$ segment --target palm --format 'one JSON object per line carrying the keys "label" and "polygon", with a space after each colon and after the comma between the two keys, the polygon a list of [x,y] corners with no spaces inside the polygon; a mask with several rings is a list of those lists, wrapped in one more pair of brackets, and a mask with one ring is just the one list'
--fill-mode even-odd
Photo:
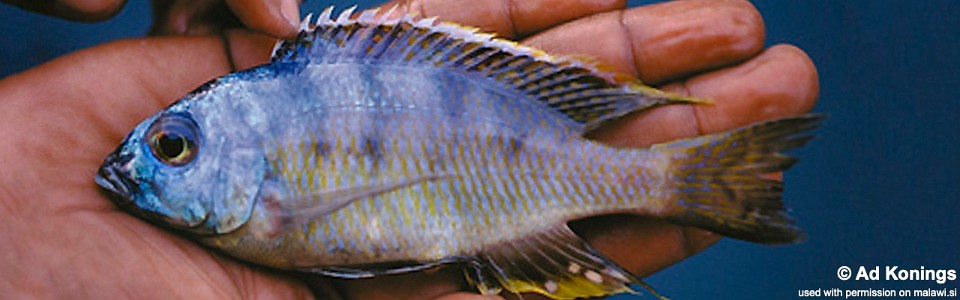
{"label": "palm", "polygon": [[[3,102],[4,144],[1,155],[4,175],[0,214],[4,224],[2,253],[17,253],[14,267],[3,274],[17,286],[30,288],[39,293],[53,292],[74,295],[148,294],[168,298],[206,297],[201,298],[227,298],[258,293],[291,293],[305,291],[289,280],[218,257],[188,241],[154,227],[118,210],[101,195],[89,177],[97,168],[100,157],[127,128],[119,124],[99,123],[94,110],[108,111],[106,99],[87,100],[80,94],[75,98],[27,98],[7,99]],[[104,86],[89,86],[94,90]]]}
{"label": "palm", "polygon": [[63,268],[86,268],[87,272],[71,272],[44,278],[53,282],[76,283],[56,286],[56,291],[76,295],[89,295],[148,294],[166,298],[238,298],[242,295],[269,295],[275,293],[282,295],[300,294],[307,295],[306,291],[289,280],[249,268],[232,261],[219,258],[190,242],[152,228],[148,225],[109,208],[94,209],[103,198],[83,195],[81,190],[68,188],[57,192],[81,194],[73,200],[79,205],[84,201],[92,205],[90,210],[71,208],[72,213],[64,214],[51,224],[30,224],[29,229],[45,225],[56,233],[33,240],[53,249],[72,249],[67,253],[44,252],[52,256],[39,255],[32,257],[48,264],[57,262],[57,265],[47,265],[48,271]]}
{"label": "palm", "polygon": [[[263,61],[269,40],[234,30],[226,34],[232,57],[226,56],[220,37],[181,37],[120,42],[78,52],[0,82],[0,166],[0,266],[0,295],[10,290],[41,295],[95,298],[148,295],[160,298],[229,298],[264,296],[275,298],[310,297],[310,292],[298,279],[250,266],[223,257],[118,210],[95,186],[92,177],[102,159],[136,123],[206,80],[229,72],[232,65],[241,69]],[[516,1],[509,18],[480,9],[463,12],[453,1],[412,4],[424,14],[439,15],[515,38],[531,35],[525,42],[553,52],[589,54],[650,83],[665,84],[666,89],[714,99],[715,106],[676,106],[660,108],[625,120],[593,136],[620,146],[641,146],[672,139],[719,131],[756,121],[801,113],[812,107],[817,91],[815,70],[801,50],[780,46],[762,51],[762,24],[751,5],[738,2],[686,1],[603,14],[557,26],[575,18],[618,9],[618,4],[599,5],[582,1],[572,7],[542,7],[532,12],[538,1]],[[638,275],[650,274],[714,243],[719,237],[697,230],[628,216],[602,218],[573,224],[596,248]],[[459,299],[470,295],[448,293],[464,288],[460,272],[440,271],[361,281],[338,281],[336,290],[350,298],[420,298],[441,295]],[[474,1],[477,7],[498,7],[500,0]]]}

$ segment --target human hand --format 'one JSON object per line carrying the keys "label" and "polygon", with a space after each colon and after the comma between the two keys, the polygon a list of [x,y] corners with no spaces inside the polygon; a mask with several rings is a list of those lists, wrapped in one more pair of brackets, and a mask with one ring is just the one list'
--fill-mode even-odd
{"label": "human hand", "polygon": [[[210,78],[264,62],[272,41],[240,31],[225,32],[229,53],[219,37],[173,37],[123,41],[81,51],[0,81],[0,134],[6,143],[0,144],[0,212],[0,294],[98,298],[135,297],[180,298],[309,298],[313,295],[298,277],[254,267],[223,257],[120,211],[101,194],[91,178],[102,160],[134,125]],[[555,53],[592,55],[646,81],[672,91],[715,100],[710,106],[679,105],[662,107],[627,118],[592,135],[611,144],[634,147],[728,129],[757,121],[799,114],[812,108],[817,94],[817,72],[802,51],[786,45],[763,50],[763,23],[750,4],[732,1],[681,1],[623,10],[621,2],[586,0],[558,4],[543,0],[516,1],[480,0],[460,3],[450,1],[416,2],[401,7],[479,27]],[[703,231],[634,216],[610,216],[575,222],[573,227],[601,252],[641,278],[704,249],[721,238]],[[364,280],[315,280],[317,293],[336,293],[347,299],[468,299],[480,296],[456,291],[468,290],[458,269],[451,268]]]}

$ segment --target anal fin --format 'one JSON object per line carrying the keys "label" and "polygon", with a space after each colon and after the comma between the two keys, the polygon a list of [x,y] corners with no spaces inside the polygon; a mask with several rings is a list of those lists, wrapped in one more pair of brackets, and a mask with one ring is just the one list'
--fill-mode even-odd
{"label": "anal fin", "polygon": [[[469,282],[485,293],[496,292],[501,288],[516,294],[525,293],[539,293],[554,299],[572,299],[603,296],[620,293],[637,293],[628,286],[635,283],[650,289],[637,278],[597,252],[564,225],[555,229],[530,237],[517,240],[487,248],[480,254],[478,263],[473,266],[473,272],[468,274]],[[651,289],[652,294],[662,299],[664,298]]]}

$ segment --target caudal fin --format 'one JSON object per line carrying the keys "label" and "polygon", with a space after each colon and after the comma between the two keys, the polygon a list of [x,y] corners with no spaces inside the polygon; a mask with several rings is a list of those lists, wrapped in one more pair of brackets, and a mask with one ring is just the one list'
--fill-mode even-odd
{"label": "caudal fin", "polygon": [[763,177],[763,175],[785,170],[796,162],[795,158],[780,152],[804,145],[813,137],[807,133],[817,127],[822,116],[808,115],[766,122],[722,133],[653,146],[654,151],[661,151],[672,160],[671,180],[674,206],[667,217],[678,223],[702,228],[737,239],[767,244],[793,243],[803,239],[805,235],[795,224],[794,219],[787,214],[782,198],[783,184],[779,181]]}

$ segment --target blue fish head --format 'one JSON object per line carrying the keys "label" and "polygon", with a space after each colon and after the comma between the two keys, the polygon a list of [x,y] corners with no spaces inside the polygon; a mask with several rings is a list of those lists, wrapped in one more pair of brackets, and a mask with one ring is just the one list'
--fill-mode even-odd
{"label": "blue fish head", "polygon": [[121,206],[135,212],[144,217],[177,228],[194,228],[205,222],[209,214],[204,204],[188,192],[170,188],[188,179],[190,171],[195,169],[200,149],[203,145],[202,137],[196,124],[187,113],[168,113],[153,116],[136,127],[113,153],[108,155],[95,177],[96,182],[103,188],[113,193],[115,202]]}
{"label": "blue fish head", "polygon": [[205,94],[191,95],[140,123],[112,153],[108,155],[95,176],[96,183],[111,194],[111,199],[121,207],[144,219],[178,231],[196,235],[228,234],[248,221],[266,171],[261,147],[252,147],[258,143],[247,135],[238,132],[245,132],[243,119],[224,112],[222,106]]}

